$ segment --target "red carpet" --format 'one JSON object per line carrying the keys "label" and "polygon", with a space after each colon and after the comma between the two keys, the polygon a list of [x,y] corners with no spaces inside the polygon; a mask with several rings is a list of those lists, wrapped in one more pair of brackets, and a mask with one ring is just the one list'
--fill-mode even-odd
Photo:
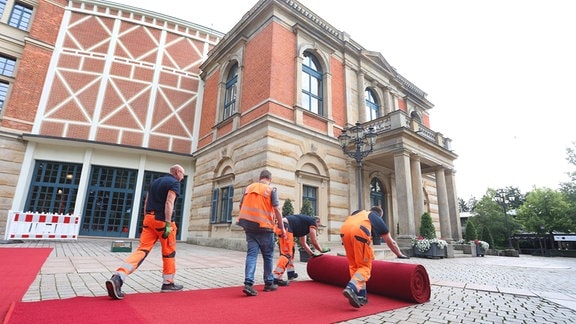
{"label": "red carpet", "polygon": [[52,250],[51,248],[0,248],[0,319],[4,319],[13,303],[20,301],[25,294],[31,284],[35,279],[44,262]]}
{"label": "red carpet", "polygon": [[[429,278],[426,270],[422,265],[391,262],[379,260],[374,260],[371,273],[371,277],[367,283],[366,288],[369,294],[375,294],[400,299],[417,303],[422,303],[426,302],[430,299],[431,291]],[[308,261],[307,268],[308,274],[313,280],[338,286],[344,288],[350,279],[347,259],[343,256],[336,256],[325,254],[319,257],[312,258]]]}
{"label": "red carpet", "polygon": [[68,299],[37,302],[18,302],[6,323],[16,324],[25,323],[61,324],[70,323],[94,324],[113,323],[168,323],[172,324],[185,323],[332,323],[369,315],[415,304],[377,295],[369,295],[369,304],[359,309],[353,308],[342,294],[342,288],[311,281],[294,281],[287,287],[280,287],[276,292],[262,292],[263,285],[255,286],[259,296],[247,297],[242,292],[242,287],[197,290],[169,293],[130,294],[123,300],[112,300],[108,297],[77,297]]}

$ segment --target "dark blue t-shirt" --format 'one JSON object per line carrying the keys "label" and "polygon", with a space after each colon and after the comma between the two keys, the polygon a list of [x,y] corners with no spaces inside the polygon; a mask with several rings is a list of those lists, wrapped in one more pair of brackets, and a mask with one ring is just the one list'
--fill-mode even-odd
{"label": "dark blue t-shirt", "polygon": [[289,225],[287,230],[293,233],[294,237],[300,237],[308,235],[310,232],[309,228],[312,226],[316,227],[316,221],[313,217],[306,215],[297,214],[295,215],[290,215],[285,217],[288,221]]}
{"label": "dark blue t-shirt", "polygon": [[[169,174],[161,177],[154,180],[150,185],[147,202],[146,211],[155,211],[155,219],[164,221],[165,219],[164,209],[168,193],[169,190],[173,191],[176,195],[177,199],[180,195],[180,182],[173,176]],[[172,221],[174,217],[172,214]]]}

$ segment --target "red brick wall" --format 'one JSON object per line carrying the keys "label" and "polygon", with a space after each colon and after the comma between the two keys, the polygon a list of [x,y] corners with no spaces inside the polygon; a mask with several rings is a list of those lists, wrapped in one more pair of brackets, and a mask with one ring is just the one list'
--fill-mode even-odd
{"label": "red brick wall", "polygon": [[341,61],[333,57],[331,59],[332,85],[332,112],[333,118],[335,125],[344,126],[346,119],[346,104],[345,95],[346,91],[345,86],[345,72],[343,64]]}
{"label": "red brick wall", "polygon": [[[4,117],[9,117],[25,121],[22,123],[16,121],[4,120],[0,121],[2,127],[17,130],[23,132],[30,132],[35,118],[46,74],[52,54],[52,52],[43,47],[38,47],[32,42],[27,42],[23,51],[22,56],[19,60],[15,81],[12,86],[11,93],[7,105],[3,108],[4,112]],[[54,45],[56,40],[57,34],[64,12],[62,8],[53,3],[59,3],[65,5],[68,1],[60,0],[56,0],[52,3],[45,1],[39,1],[30,30],[29,37],[47,44]]]}
{"label": "red brick wall", "polygon": [[[255,105],[270,97],[271,91],[272,50],[273,51],[274,32],[273,23],[265,27],[246,44],[244,60],[244,66],[242,84],[240,85],[242,88],[242,102],[240,108],[243,111],[254,108]],[[243,116],[242,126],[252,120],[260,115],[251,114],[251,119],[247,116]],[[269,112],[265,109],[264,114]]]}

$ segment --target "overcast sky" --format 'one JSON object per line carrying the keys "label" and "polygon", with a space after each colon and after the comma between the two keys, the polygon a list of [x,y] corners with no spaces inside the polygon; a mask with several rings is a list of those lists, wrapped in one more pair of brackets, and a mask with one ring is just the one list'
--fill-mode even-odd
{"label": "overcast sky", "polygon": [[[473,196],[479,199],[490,188],[517,187],[524,193],[535,187],[559,188],[559,183],[570,180],[566,173],[576,169],[566,161],[566,149],[576,141],[576,25],[576,5],[573,0],[487,0],[477,1],[455,0],[363,0],[345,1],[323,0],[300,0],[301,3],[339,30],[344,31],[368,50],[380,52],[397,71],[428,94],[428,98],[435,106],[430,112],[432,129],[452,139],[452,146],[459,159],[455,161],[458,196],[466,200]],[[258,0],[237,0],[184,1],[180,0],[116,0],[116,2],[151,10],[189,21],[227,33]]]}

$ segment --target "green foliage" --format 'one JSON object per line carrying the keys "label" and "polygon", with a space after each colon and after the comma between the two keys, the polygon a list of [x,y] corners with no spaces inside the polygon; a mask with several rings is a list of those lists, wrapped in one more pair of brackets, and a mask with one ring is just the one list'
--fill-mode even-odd
{"label": "green foliage", "polygon": [[[474,210],[475,215],[474,220],[476,227],[489,232],[491,237],[492,241],[484,237],[483,240],[487,242],[494,248],[506,248],[508,244],[506,229],[505,214],[504,206],[499,204],[495,199],[497,191],[493,189],[488,189],[485,195],[478,201]],[[508,217],[508,223],[511,235],[512,234],[522,229],[522,225],[513,217],[509,214]],[[507,207],[506,212],[510,213],[511,208]]]}
{"label": "green foliage", "polygon": [[283,204],[282,211],[282,213],[283,217],[284,217],[295,214],[294,213],[294,208],[290,199],[286,199]]}
{"label": "green foliage", "polygon": [[472,241],[478,238],[478,236],[475,223],[469,218],[467,222],[466,221],[465,232],[465,236],[464,238],[466,242]]}
{"label": "green foliage", "polygon": [[494,246],[494,240],[490,231],[488,227],[483,227],[482,230],[480,237],[480,240],[485,241],[491,246]]}
{"label": "green foliage", "polygon": [[314,213],[311,202],[307,199],[304,199],[300,212],[300,214],[312,216],[315,216]]}
{"label": "green foliage", "polygon": [[561,192],[546,188],[538,188],[527,194],[526,203],[518,209],[518,218],[524,225],[527,231],[532,232],[539,233],[543,232],[547,233],[551,233],[555,231],[560,232],[570,232],[576,230],[574,220],[569,213],[570,206],[565,199],[565,195]]}
{"label": "green foliage", "polygon": [[419,230],[420,234],[423,238],[430,239],[436,238],[436,232],[434,226],[432,222],[432,219],[429,213],[425,212],[421,217],[421,221]]}

